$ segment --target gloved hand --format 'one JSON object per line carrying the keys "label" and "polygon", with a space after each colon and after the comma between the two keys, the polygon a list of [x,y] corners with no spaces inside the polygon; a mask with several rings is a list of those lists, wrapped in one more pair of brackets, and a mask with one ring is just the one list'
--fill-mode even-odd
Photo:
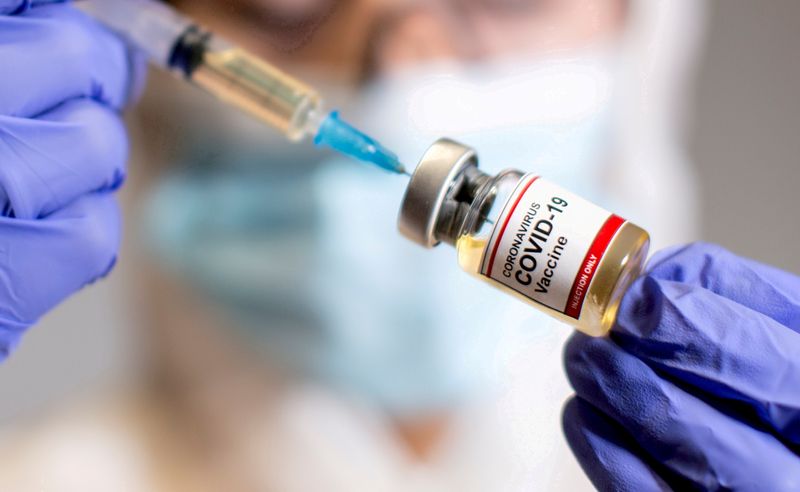
{"label": "gloved hand", "polygon": [[587,474],[600,490],[648,491],[653,490],[750,490],[771,491],[800,490],[800,277],[737,256],[715,245],[696,244],[666,251],[653,258],[649,272],[635,282],[623,300],[616,325],[608,338],[592,338],[576,333],[566,347],[565,364],[577,396],[567,403],[562,422],[568,441]]}
{"label": "gloved hand", "polygon": [[0,0],[0,210],[0,360],[4,359],[17,343],[22,333],[42,315],[72,293],[106,274],[114,263],[120,239],[119,211],[112,193],[123,183],[127,153],[127,138],[119,112],[143,78],[141,61],[130,53],[123,43],[68,5],[35,6],[28,0]]}

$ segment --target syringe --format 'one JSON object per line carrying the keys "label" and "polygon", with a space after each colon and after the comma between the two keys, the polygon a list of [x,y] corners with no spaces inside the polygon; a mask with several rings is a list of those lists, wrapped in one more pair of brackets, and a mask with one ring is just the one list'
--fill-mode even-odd
{"label": "syringe", "polygon": [[330,147],[342,153],[373,164],[395,173],[406,173],[405,169],[395,154],[370,137],[340,119],[337,112],[328,112],[323,109],[322,98],[313,88],[295,79],[263,60],[217,37],[174,9],[155,0],[89,0],[77,3],[82,9],[148,55],[152,63],[175,73],[229,104],[239,108],[277,129],[290,140],[296,142],[311,137],[316,145]]}

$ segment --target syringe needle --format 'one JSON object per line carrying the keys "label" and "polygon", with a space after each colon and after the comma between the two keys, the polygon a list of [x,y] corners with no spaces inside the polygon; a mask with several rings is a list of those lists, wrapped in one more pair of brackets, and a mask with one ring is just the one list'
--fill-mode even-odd
{"label": "syringe needle", "polygon": [[335,110],[321,123],[314,141],[316,145],[327,146],[344,154],[362,161],[367,162],[391,172],[399,174],[407,174],[406,169],[395,154],[377,141],[341,119]]}

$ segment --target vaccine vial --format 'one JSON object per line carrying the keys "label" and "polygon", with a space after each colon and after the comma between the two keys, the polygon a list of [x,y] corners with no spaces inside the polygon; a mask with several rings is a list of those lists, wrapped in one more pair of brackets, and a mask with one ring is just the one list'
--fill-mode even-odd
{"label": "vaccine vial", "polygon": [[526,302],[589,335],[604,336],[613,325],[622,296],[633,281],[641,274],[649,245],[649,233],[636,225],[536,175],[510,169],[491,176],[480,171],[474,150],[451,140],[443,139],[433,144],[426,152],[411,178],[402,203],[398,224],[401,234],[428,249],[443,242],[456,247],[460,268],[480,279]]}

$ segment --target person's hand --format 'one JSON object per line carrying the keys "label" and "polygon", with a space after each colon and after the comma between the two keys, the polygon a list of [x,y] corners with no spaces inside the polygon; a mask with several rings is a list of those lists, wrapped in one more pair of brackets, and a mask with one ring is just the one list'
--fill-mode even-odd
{"label": "person's hand", "polygon": [[18,342],[22,333],[46,312],[75,291],[105,275],[114,264],[120,239],[119,210],[112,194],[123,182],[128,148],[126,133],[119,112],[143,78],[141,60],[131,54],[123,43],[69,5],[31,6],[30,0],[0,0],[0,360],[4,359]]}
{"label": "person's hand", "polygon": [[608,338],[592,338],[576,333],[566,347],[565,360],[568,376],[577,394],[565,407],[562,423],[571,448],[595,485],[601,490],[647,491],[652,490],[800,490],[800,277],[737,256],[715,245],[696,244],[663,252],[652,260],[649,272],[634,283],[623,299],[616,325]]}

